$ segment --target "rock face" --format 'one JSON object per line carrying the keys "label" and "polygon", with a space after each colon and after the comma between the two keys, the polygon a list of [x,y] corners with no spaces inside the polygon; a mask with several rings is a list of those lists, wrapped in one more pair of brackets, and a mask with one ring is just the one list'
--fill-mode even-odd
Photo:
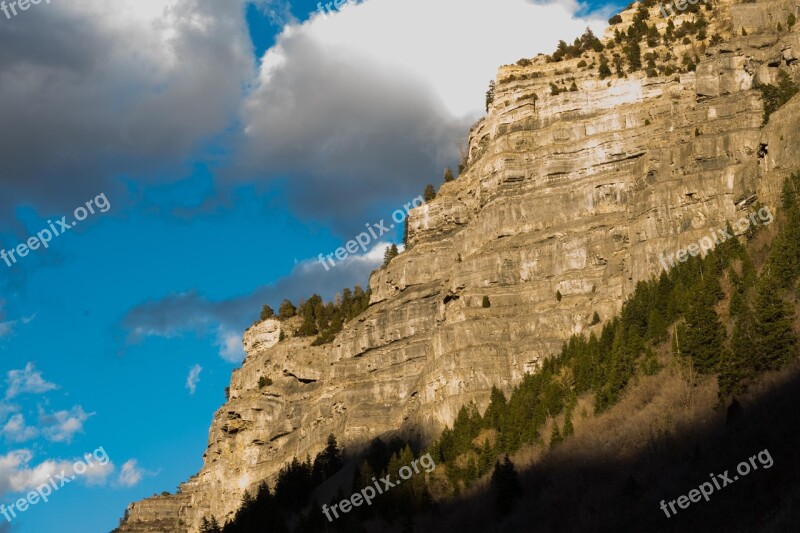
{"label": "rock face", "polygon": [[[594,311],[604,320],[615,314],[638,282],[661,272],[660,253],[673,253],[749,211],[755,201],[775,206],[783,176],[800,165],[800,95],[784,106],[762,128],[763,104],[755,83],[773,81],[780,67],[798,79],[800,27],[778,33],[775,23],[798,11],[798,0],[732,5],[724,0],[716,5],[713,27],[724,39],[709,47],[684,46],[700,58],[696,71],[648,77],[642,72],[599,80],[596,68],[578,68],[578,58],[550,64],[541,56],[524,65],[501,67],[491,111],[470,132],[466,171],[455,181],[443,185],[436,199],[410,212],[408,249],[371,276],[372,306],[345,327],[332,344],[314,347],[308,339],[292,337],[299,320],[259,322],[243,335],[247,359],[232,375],[229,401],[215,414],[202,470],[174,495],[155,497],[130,505],[119,531],[197,531],[203,515],[223,522],[234,514],[246,489],[253,490],[263,479],[271,482],[284,463],[320,452],[330,432],[351,450],[392,431],[428,440],[453,421],[460,407],[470,400],[485,408],[492,384],[508,391],[527,372],[532,372],[572,334],[591,330]],[[551,96],[549,87],[573,78],[578,90]],[[662,27],[666,24],[654,6],[652,18]],[[634,15],[624,11],[622,31]],[[273,383],[259,387],[261,376]]]}

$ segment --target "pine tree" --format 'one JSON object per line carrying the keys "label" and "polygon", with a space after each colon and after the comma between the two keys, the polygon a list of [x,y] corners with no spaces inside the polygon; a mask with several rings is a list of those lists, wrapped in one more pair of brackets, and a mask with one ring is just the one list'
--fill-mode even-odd
{"label": "pine tree", "polygon": [[274,310],[268,305],[264,305],[261,312],[260,319],[263,321],[274,317],[275,315]]}
{"label": "pine tree", "polygon": [[494,102],[495,92],[496,86],[494,80],[490,80],[489,87],[486,93],[485,102],[486,111],[488,114],[490,105]]}
{"label": "pine tree", "polygon": [[681,348],[683,353],[692,357],[699,372],[709,373],[715,371],[722,353],[723,334],[722,327],[714,307],[721,294],[718,278],[711,272],[705,272],[704,281],[693,299],[688,302],[689,306],[687,310],[685,323],[679,326],[681,341]]}
{"label": "pine tree", "polygon": [[315,459],[313,464],[311,476],[312,482],[312,486],[316,486],[322,483],[331,477],[341,469],[343,465],[343,456],[342,451],[338,446],[335,436],[332,433],[327,440],[326,447]]}
{"label": "pine tree", "polygon": [[491,479],[491,485],[495,492],[495,500],[497,512],[502,516],[509,514],[513,509],[518,499],[522,496],[523,492],[513,463],[506,454],[501,464],[500,460],[496,462]]}
{"label": "pine tree", "polygon": [[634,72],[641,69],[642,64],[641,61],[641,50],[637,39],[635,38],[631,40],[626,48],[626,53],[629,64],[629,72]]}
{"label": "pine tree", "polygon": [[601,80],[611,76],[612,73],[609,64],[608,60],[604,54],[601,54],[599,60],[598,73]]}
{"label": "pine tree", "polygon": [[399,255],[398,249],[396,245],[392,244],[391,246],[386,248],[384,255],[384,259],[383,266],[388,266],[392,259],[398,255]]}
{"label": "pine tree", "polygon": [[565,413],[563,435],[563,437],[566,438],[574,434],[574,427],[571,419],[572,417],[572,408],[568,408]]}
{"label": "pine tree", "polygon": [[435,199],[436,197],[436,192],[435,188],[432,184],[428,184],[425,188],[424,190],[423,197],[425,201],[425,202],[429,202]]}
{"label": "pine tree", "polygon": [[453,173],[450,167],[446,167],[444,173],[444,182],[447,183],[453,181],[454,179]]}
{"label": "pine tree", "polygon": [[550,449],[552,449],[564,440],[558,426],[557,422],[554,420],[551,436],[550,443],[549,442]]}
{"label": "pine tree", "polygon": [[492,386],[489,405],[484,413],[482,420],[483,427],[501,430],[503,426],[503,418],[508,407],[505,396],[501,390],[495,386]]}
{"label": "pine tree", "polygon": [[486,438],[479,454],[478,465],[478,469],[480,477],[487,472],[491,466],[494,458],[494,454],[492,449],[489,443],[489,439]]}
{"label": "pine tree", "polygon": [[763,84],[757,87],[761,91],[764,102],[764,118],[763,122],[766,123],[769,119],[770,115],[784,104],[798,92],[798,87],[784,70],[778,70],[778,85],[767,84]]}
{"label": "pine tree", "polygon": [[755,331],[759,356],[756,362],[758,370],[776,369],[786,363],[795,359],[797,355],[797,339],[792,327],[793,311],[790,305],[782,298],[776,282],[772,277],[766,276],[759,281],[755,305]]}
{"label": "pine tree", "polygon": [[720,401],[739,394],[745,391],[745,384],[750,372],[746,365],[745,360],[738,357],[731,348],[731,350],[724,350],[718,369],[717,379],[719,388],[718,393]]}
{"label": "pine tree", "polygon": [[200,532],[203,533],[222,533],[222,531],[215,517],[214,517],[209,521],[207,518],[203,517]]}
{"label": "pine tree", "polygon": [[284,299],[279,308],[278,317],[279,319],[284,320],[295,316],[296,312],[296,308],[289,299]]}

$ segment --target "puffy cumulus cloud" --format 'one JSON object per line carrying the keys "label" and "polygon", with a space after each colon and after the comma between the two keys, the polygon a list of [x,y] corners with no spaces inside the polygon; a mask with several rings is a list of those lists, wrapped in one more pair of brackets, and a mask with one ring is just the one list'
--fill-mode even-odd
{"label": "puffy cumulus cloud", "polygon": [[58,388],[56,384],[46,381],[42,376],[41,372],[36,370],[34,363],[28,362],[24,369],[7,371],[7,388],[5,398],[10,399],[23,394],[42,394]]}
{"label": "puffy cumulus cloud", "polygon": [[186,380],[186,387],[189,391],[190,395],[194,395],[196,391],[197,384],[200,379],[200,374],[203,369],[199,364],[195,364],[190,370]]}
{"label": "puffy cumulus cloud", "polygon": [[86,462],[86,469],[81,478],[87,486],[102,486],[107,484],[111,475],[115,472],[116,468],[112,462]]}
{"label": "puffy cumulus cloud", "polygon": [[242,361],[245,356],[242,340],[242,333],[241,329],[232,328],[221,324],[217,329],[217,334],[216,345],[219,349],[220,356],[225,360],[232,363],[237,363]]}
{"label": "puffy cumulus cloud", "polygon": [[80,405],[76,405],[70,410],[62,410],[51,413],[47,413],[40,409],[39,416],[39,423],[42,428],[42,435],[48,440],[52,442],[63,442],[70,443],[73,437],[76,433],[83,432],[83,427],[85,423],[95,413],[86,413]]}
{"label": "puffy cumulus cloud", "polygon": [[211,301],[194,291],[170,296],[157,300],[144,303],[130,310],[121,322],[121,326],[128,334],[128,342],[137,343],[150,336],[173,338],[189,331],[199,335],[213,334],[220,349],[220,356],[227,361],[238,362],[243,359],[242,334],[245,328],[257,318],[263,305],[268,303],[276,310],[284,297],[296,302],[315,293],[320,294],[326,301],[332,299],[338,290],[358,284],[365,286],[370,273],[382,264],[384,251],[389,242],[378,242],[366,254],[348,257],[327,271],[317,259],[304,260],[296,265],[291,274],[271,284],[257,289],[248,295],[219,301]]}
{"label": "puffy cumulus cloud", "polygon": [[56,459],[48,459],[38,464],[32,464],[34,454],[28,449],[13,450],[4,455],[0,455],[0,496],[10,493],[21,493],[31,490],[48,483],[51,479],[59,480],[61,476],[68,478],[66,482],[71,482],[70,478],[83,481],[87,485],[103,485],[107,483],[109,477],[115,470],[115,466],[103,448],[99,448],[91,453],[86,453],[83,457],[72,460]]}
{"label": "puffy cumulus cloud", "polygon": [[39,434],[39,431],[36,427],[28,426],[22,413],[18,413],[11,416],[6,423],[0,430],[0,435],[8,441],[15,442],[22,442],[36,438]]}
{"label": "puffy cumulus cloud", "polygon": [[138,466],[138,462],[134,459],[130,459],[123,464],[116,481],[119,486],[127,488],[135,486],[140,482],[146,473],[143,469]]}
{"label": "puffy cumulus cloud", "polygon": [[48,460],[34,466],[30,465],[33,455],[32,451],[25,449],[10,451],[5,455],[0,455],[0,495],[12,492],[23,492],[44,484],[57,473],[71,469],[72,463],[62,461]]}
{"label": "puffy cumulus cloud", "polygon": [[0,183],[0,213],[12,213],[11,206],[25,203],[49,210],[68,209],[98,191],[114,192],[108,177],[119,174],[142,176],[157,171],[163,175],[202,140],[228,126],[241,101],[243,84],[252,76],[252,51],[240,1],[210,0],[73,0],[38,6],[0,25],[0,114],[4,122],[0,134],[0,154],[5,178]]}
{"label": "puffy cumulus cloud", "polygon": [[243,105],[244,138],[240,155],[249,173],[286,177],[290,201],[302,214],[332,221],[342,232],[354,229],[348,217],[357,219],[370,204],[419,192],[427,182],[440,182],[443,165],[454,163],[465,144],[469,124],[483,112],[484,94],[499,65],[553,50],[559,38],[571,41],[589,25],[599,31],[606,23],[576,15],[583,7],[573,0],[542,4],[524,0],[369,0],[360,4],[348,3],[331,15],[316,15],[302,24],[288,25],[262,60],[258,81]]}

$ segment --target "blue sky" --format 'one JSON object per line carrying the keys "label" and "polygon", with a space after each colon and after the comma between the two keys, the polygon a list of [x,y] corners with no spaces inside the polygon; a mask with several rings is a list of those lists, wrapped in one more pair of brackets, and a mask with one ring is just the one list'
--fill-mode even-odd
{"label": "blue sky", "polygon": [[[102,446],[112,462],[70,483],[8,524],[0,517],[0,532],[96,532],[112,530],[129,502],[175,487],[200,469],[212,415],[222,404],[231,372],[241,362],[241,331],[258,317],[260,306],[319,293],[328,298],[343,287],[366,282],[388,241],[399,242],[400,227],[363,256],[352,258],[326,273],[315,261],[416,196],[427,182],[439,183],[444,165],[455,165],[467,129],[482,113],[482,94],[498,65],[553,49],[558,38],[573,39],[588,22],[601,30],[609,8],[568,2],[535,6],[523,0],[368,1],[310,21],[317,2],[174,0],[122,0],[112,3],[91,0],[80,6],[40,4],[10,20],[0,17],[0,249],[10,250],[86,202],[104,193],[111,208],[94,214],[9,267],[0,260],[0,502],[8,505],[64,464]],[[500,26],[504,16],[520,27],[487,30],[490,49],[474,47],[473,29]],[[196,380],[186,383],[194,367]]]}

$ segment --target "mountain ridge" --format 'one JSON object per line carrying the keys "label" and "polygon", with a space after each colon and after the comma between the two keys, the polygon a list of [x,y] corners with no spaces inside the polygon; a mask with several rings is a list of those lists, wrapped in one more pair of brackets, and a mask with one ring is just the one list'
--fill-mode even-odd
{"label": "mountain ridge", "polygon": [[[800,32],[776,30],[777,14],[798,10],[795,1],[776,1],[741,4],[715,2],[708,26],[724,40],[710,47],[690,42],[698,60],[693,69],[652,76],[622,60],[623,77],[599,78],[599,55],[631,44],[608,44],[634,25],[638,6],[627,8],[603,36],[604,51],[585,50],[581,56],[557,61],[545,56],[500,68],[486,117],[472,127],[462,175],[442,187],[435,199],[408,214],[408,249],[370,277],[371,307],[347,325],[330,345],[310,346],[311,339],[293,336],[299,319],[261,321],[244,333],[245,363],[232,374],[229,400],[214,416],[202,470],[173,495],[159,496],[130,505],[119,531],[198,531],[202,516],[230,519],[246,491],[275,478],[279,469],[293,458],[321,452],[328,434],[336,434],[350,451],[366,445],[372,437],[396,432],[426,442],[454,420],[461,406],[471,401],[484,409],[494,384],[507,392],[573,334],[595,330],[594,312],[604,320],[617,312],[638,281],[649,279],[661,269],[657,254],[685,246],[713,227],[722,227],[754,199],[776,207],[783,178],[800,164],[800,100],[796,97],[772,115],[764,127],[762,96],[755,86],[776,82],[780,68],[797,81]],[[266,375],[274,384],[261,388],[257,383]],[[571,78],[577,90],[560,89]],[[697,16],[687,12],[675,16],[676,20]],[[655,22],[666,31],[669,20]]]}

